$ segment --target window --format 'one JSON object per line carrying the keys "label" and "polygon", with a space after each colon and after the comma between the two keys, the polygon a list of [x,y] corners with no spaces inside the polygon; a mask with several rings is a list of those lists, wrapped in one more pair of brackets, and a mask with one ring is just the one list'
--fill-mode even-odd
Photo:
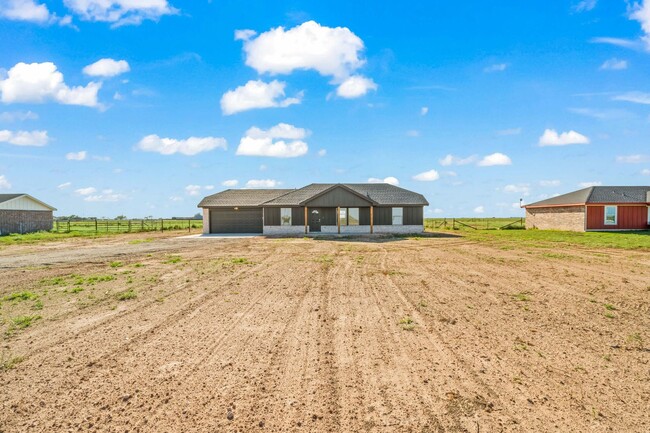
{"label": "window", "polygon": [[354,226],[359,225],[359,208],[349,208],[348,211],[348,225]]}
{"label": "window", "polygon": [[282,227],[283,226],[291,226],[292,224],[292,209],[290,208],[281,208],[281,214],[280,219]]}
{"label": "window", "polygon": [[617,207],[615,206],[605,206],[604,219],[604,224],[607,225],[616,225],[617,223]]}
{"label": "window", "polygon": [[403,208],[399,207],[395,207],[393,208],[392,209],[392,224],[395,225],[403,225]]}
{"label": "window", "polygon": [[339,215],[340,221],[340,225],[347,225],[347,208],[341,208],[340,211]]}

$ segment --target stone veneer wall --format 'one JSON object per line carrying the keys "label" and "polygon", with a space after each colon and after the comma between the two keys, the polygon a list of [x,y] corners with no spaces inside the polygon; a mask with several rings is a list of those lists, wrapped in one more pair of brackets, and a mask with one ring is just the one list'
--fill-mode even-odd
{"label": "stone veneer wall", "polygon": [[585,231],[585,206],[570,206],[568,207],[554,207],[526,209],[526,229],[557,230],[578,231],[580,232]]}
{"label": "stone veneer wall", "polygon": [[39,231],[50,231],[53,227],[53,211],[34,211],[12,210],[0,210],[0,234],[19,233],[27,233]]}
{"label": "stone veneer wall", "polygon": [[[402,234],[420,233],[424,231],[423,225],[374,225],[374,233],[381,234],[387,234],[391,233]],[[304,234],[304,226],[264,226],[263,233],[267,235],[295,235]],[[357,226],[341,226],[341,235],[360,234],[370,234],[370,226],[363,225]],[[338,234],[338,227],[335,225],[323,225],[320,232],[309,232],[315,235],[322,234],[326,235],[331,234]]]}
{"label": "stone veneer wall", "polygon": [[383,233],[408,234],[420,233],[424,232],[424,225],[374,225],[374,233],[380,234]]}
{"label": "stone veneer wall", "polygon": [[266,224],[263,228],[263,234],[268,235],[294,235],[305,234],[305,230],[304,226],[266,226]]}

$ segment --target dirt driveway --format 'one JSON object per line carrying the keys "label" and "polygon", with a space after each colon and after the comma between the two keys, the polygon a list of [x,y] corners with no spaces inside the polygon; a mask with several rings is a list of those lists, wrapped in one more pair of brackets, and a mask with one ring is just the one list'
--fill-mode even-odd
{"label": "dirt driveway", "polygon": [[246,239],[204,240],[128,237],[8,248],[0,252],[0,322],[2,367],[0,371],[0,432],[263,432],[650,432],[650,254],[637,252],[539,249],[489,246],[451,237],[380,240]]}

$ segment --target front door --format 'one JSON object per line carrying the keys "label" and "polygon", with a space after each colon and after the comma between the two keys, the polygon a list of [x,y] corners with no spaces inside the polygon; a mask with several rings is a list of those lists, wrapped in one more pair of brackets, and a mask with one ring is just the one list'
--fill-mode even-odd
{"label": "front door", "polygon": [[310,212],[310,219],[309,223],[310,231],[313,232],[320,232],[321,230],[321,219],[320,210],[318,209],[312,209]]}

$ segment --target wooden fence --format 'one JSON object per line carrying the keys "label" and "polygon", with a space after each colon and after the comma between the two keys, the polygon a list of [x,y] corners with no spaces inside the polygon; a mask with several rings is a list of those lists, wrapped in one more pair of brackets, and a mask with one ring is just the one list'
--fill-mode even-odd
{"label": "wooden fence", "polygon": [[521,229],[525,228],[525,218],[442,218],[440,219],[425,219],[425,228],[435,230],[496,230]]}
{"label": "wooden fence", "polygon": [[190,232],[202,229],[202,221],[190,219],[186,220],[173,219],[126,219],[122,220],[106,219],[63,220],[58,219],[54,221],[52,232],[61,233],[79,232],[92,233],[120,233],[183,230]]}

